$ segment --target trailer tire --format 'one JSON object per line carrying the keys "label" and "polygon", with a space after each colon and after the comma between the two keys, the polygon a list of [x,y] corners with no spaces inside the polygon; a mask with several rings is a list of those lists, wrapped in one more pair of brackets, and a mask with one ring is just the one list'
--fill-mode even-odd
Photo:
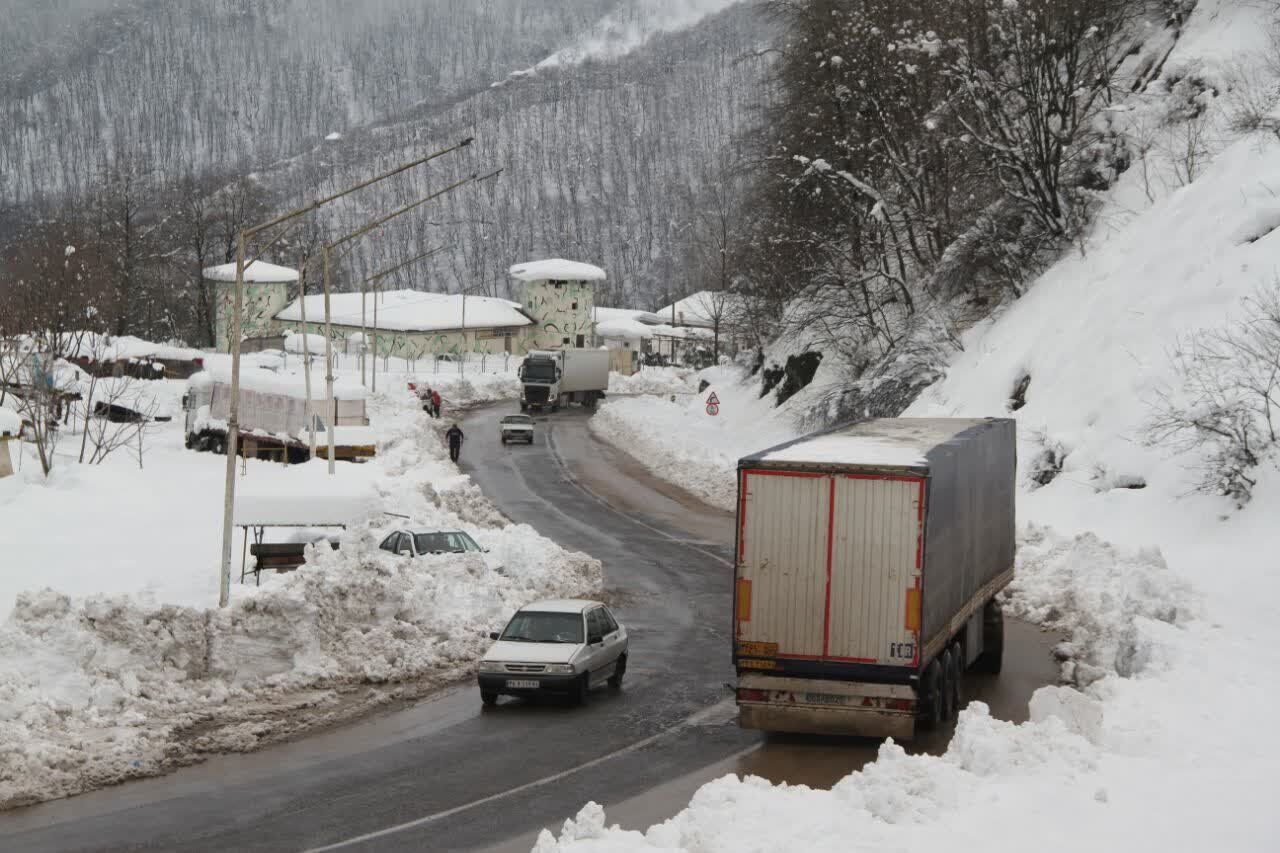
{"label": "trailer tire", "polygon": [[952,707],[952,713],[957,716],[964,705],[963,689],[964,659],[964,652],[961,644],[957,643],[952,646],[951,654],[950,683],[950,699]]}
{"label": "trailer tire", "polygon": [[921,727],[927,730],[937,729],[943,721],[942,704],[939,700],[942,694],[942,687],[940,675],[940,667],[937,658],[926,667],[921,679],[920,688],[920,696],[923,701],[923,713],[920,718]]}
{"label": "trailer tire", "polygon": [[1004,624],[1002,608],[999,602],[994,599],[988,602],[984,610],[983,627],[983,652],[974,662],[973,669],[978,672],[990,674],[1000,674],[1002,667],[1004,640]]}
{"label": "trailer tire", "polygon": [[939,702],[941,719],[945,721],[950,720],[957,712],[953,701],[954,693],[953,675],[955,658],[950,648],[939,657]]}

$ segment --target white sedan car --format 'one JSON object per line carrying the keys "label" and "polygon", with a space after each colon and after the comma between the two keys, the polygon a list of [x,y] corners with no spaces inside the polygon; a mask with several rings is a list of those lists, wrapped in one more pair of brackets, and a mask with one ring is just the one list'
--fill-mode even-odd
{"label": "white sedan car", "polygon": [[587,600],[544,600],[524,606],[511,619],[504,630],[490,635],[496,641],[479,663],[478,681],[483,703],[492,706],[502,694],[522,696],[544,693],[566,694],[579,704],[585,703],[592,688],[606,682],[613,688],[620,688],[627,666],[629,643],[626,631],[603,603]]}

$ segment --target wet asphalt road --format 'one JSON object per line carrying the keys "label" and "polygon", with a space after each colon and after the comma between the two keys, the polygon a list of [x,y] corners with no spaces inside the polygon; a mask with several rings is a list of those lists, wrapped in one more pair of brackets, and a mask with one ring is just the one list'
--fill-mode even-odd
{"label": "wet asphalt road", "polygon": [[[455,687],[409,708],[249,755],[221,757],[158,779],[145,780],[67,800],[0,814],[0,850],[44,851],[99,850],[239,851],[528,849],[540,827],[557,825],[590,799],[600,802],[624,825],[641,826],[679,810],[697,784],[727,772],[751,772],[775,780],[826,786],[875,756],[875,742],[807,738],[768,738],[738,729],[732,719],[729,648],[732,518],[651,477],[633,460],[590,436],[585,412],[569,409],[539,419],[536,445],[504,447],[498,443],[497,421],[511,406],[480,410],[466,419],[462,465],[507,516],[604,562],[606,595],[634,638],[626,685],[621,692],[596,691],[586,708],[509,700],[483,711],[473,685]],[[984,683],[971,679],[969,696],[989,702],[995,715],[1020,720],[1031,691],[1056,675],[1048,651],[1054,641],[1027,626],[1010,623],[1004,675]],[[934,752],[944,747],[950,732],[941,731],[913,747]]]}

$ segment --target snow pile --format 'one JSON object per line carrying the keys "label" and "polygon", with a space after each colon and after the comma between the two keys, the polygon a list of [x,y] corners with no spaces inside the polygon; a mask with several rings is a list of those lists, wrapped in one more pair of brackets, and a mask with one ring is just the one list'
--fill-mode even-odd
{"label": "snow pile", "polygon": [[[690,394],[691,386],[673,402],[666,395],[609,400],[592,419],[590,426],[594,433],[632,454],[651,471],[722,509],[733,510],[736,498],[736,464],[740,457],[796,436],[788,414],[772,407],[769,400],[760,400],[755,389],[740,383],[740,369],[729,366],[710,368],[698,374],[712,383],[702,394]],[[720,401],[719,415],[708,415],[705,401],[714,392]],[[632,378],[643,384],[647,371]]]}
{"label": "snow pile", "polygon": [[[8,521],[0,535],[13,611],[0,628],[0,809],[62,796],[197,761],[205,754],[248,749],[354,715],[398,696],[412,696],[467,675],[488,644],[486,637],[524,603],[539,597],[594,595],[602,583],[598,561],[565,551],[527,526],[507,523],[447,458],[437,427],[405,400],[376,394],[369,402],[379,429],[380,455],[364,466],[342,465],[343,492],[377,492],[377,501],[411,517],[414,525],[467,530],[503,564],[503,574],[490,572],[478,554],[411,559],[390,555],[376,547],[396,520],[380,518],[347,530],[340,550],[309,546],[307,564],[294,573],[264,576],[260,587],[233,583],[231,606],[223,611],[200,606],[216,597],[216,550],[223,458],[181,450],[179,428],[172,426],[144,472],[122,466],[83,467],[65,463],[47,484],[26,475],[0,481],[0,502]],[[300,467],[250,461],[242,491],[275,496],[314,492],[325,467],[321,461]],[[55,550],[41,558],[38,531],[70,515],[84,516],[75,541],[58,535]],[[95,537],[98,524],[125,528],[125,544],[114,546],[111,532]],[[173,587],[136,586],[140,579],[176,575]],[[21,591],[54,580],[66,590]],[[102,512],[101,502],[110,499],[120,516]],[[132,533],[133,505],[144,506]],[[378,691],[355,693],[362,685],[381,685]]]}
{"label": "snow pile", "polygon": [[1150,639],[1142,636],[1141,625],[1153,621],[1181,627],[1202,611],[1202,604],[1187,581],[1169,571],[1159,551],[1144,548],[1127,555],[1088,532],[1071,539],[1061,539],[1044,528],[1032,527],[1020,543],[1014,582],[1006,589],[1006,614],[1068,634],[1070,638],[1057,652],[1066,659],[1062,678],[1084,687],[1111,672],[1127,677],[1142,671],[1153,653]]}
{"label": "snow pile", "polygon": [[[513,372],[489,373],[470,372],[461,375],[451,368],[442,367],[441,372],[406,376],[403,386],[410,395],[425,387],[438,391],[442,398],[442,413],[447,418],[451,407],[464,407],[503,400],[514,400],[519,398],[522,392],[522,384],[514,371],[519,362],[513,359],[511,363]],[[407,391],[409,383],[415,386],[415,391]]]}
{"label": "snow pile", "polygon": [[608,394],[647,395],[687,395],[697,390],[696,375],[694,371],[682,368],[661,367],[659,368],[645,368],[630,377],[615,372],[610,374]]}

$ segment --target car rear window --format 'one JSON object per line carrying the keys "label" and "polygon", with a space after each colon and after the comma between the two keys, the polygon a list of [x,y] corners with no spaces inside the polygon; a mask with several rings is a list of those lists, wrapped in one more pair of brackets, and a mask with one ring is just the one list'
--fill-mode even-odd
{"label": "car rear window", "polygon": [[514,642],[583,643],[583,616],[579,613],[521,611],[514,616],[502,634],[500,639]]}
{"label": "car rear window", "polygon": [[448,532],[414,534],[414,543],[418,554],[443,553],[460,553],[467,550],[476,550],[470,539],[463,534]]}

